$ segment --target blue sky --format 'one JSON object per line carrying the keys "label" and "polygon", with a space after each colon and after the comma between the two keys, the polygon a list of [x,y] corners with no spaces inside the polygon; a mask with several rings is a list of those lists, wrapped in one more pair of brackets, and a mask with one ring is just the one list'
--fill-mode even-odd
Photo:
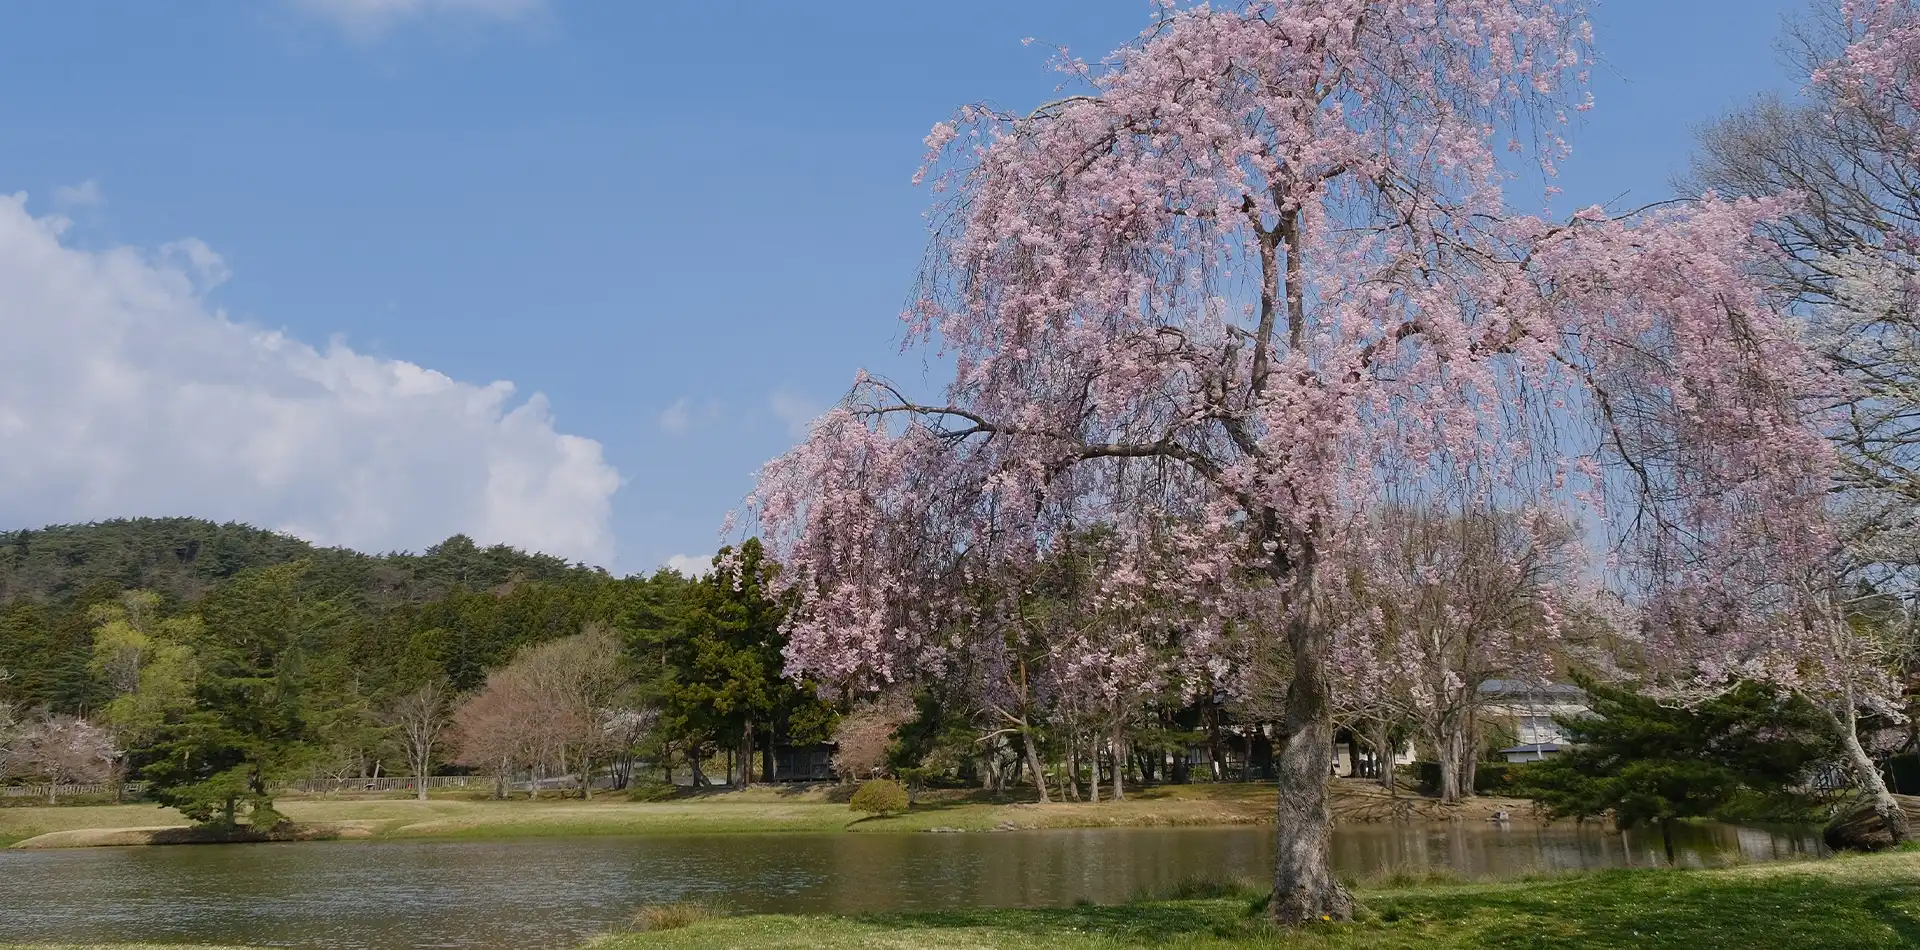
{"label": "blue sky", "polygon": [[[163,4],[74,0],[14,7],[0,39],[0,193],[26,192],[15,268],[0,260],[0,286],[42,303],[0,308],[0,329],[116,342],[110,365],[89,350],[33,360],[65,368],[30,391],[0,382],[0,429],[35,426],[66,468],[1,462],[0,527],[136,514],[198,514],[247,520],[360,547],[419,547],[456,530],[555,549],[627,572],[714,550],[721,517],[748,492],[757,465],[791,444],[802,419],[831,403],[861,366],[920,380],[920,357],[898,353],[898,316],[922,249],[928,194],[909,185],[927,128],[966,100],[1031,105],[1056,83],[1031,35],[1092,57],[1128,39],[1148,20],[1145,0],[977,0],[968,4],[623,3],[564,0],[208,0]],[[1803,9],[1798,0],[1610,0],[1593,9],[1604,63],[1560,183],[1574,202],[1658,200],[1685,164],[1692,129],[1761,90],[1798,87],[1775,48],[1783,16]],[[209,319],[216,311],[240,328],[198,350],[140,332],[150,319]],[[192,405],[238,405],[220,433],[178,419]],[[212,374],[230,388],[180,406],[174,394]],[[423,385],[439,394],[433,410],[394,409]],[[233,470],[263,465],[282,474],[268,488]],[[146,270],[129,277],[111,248],[133,248]],[[413,380],[418,367],[471,386]],[[63,312],[66,300],[93,300],[84,318]],[[72,270],[58,294],[34,282]],[[547,406],[508,418],[534,392]],[[512,398],[475,387],[511,380]],[[315,392],[350,408],[315,409]],[[72,406],[103,392],[101,408]]]}

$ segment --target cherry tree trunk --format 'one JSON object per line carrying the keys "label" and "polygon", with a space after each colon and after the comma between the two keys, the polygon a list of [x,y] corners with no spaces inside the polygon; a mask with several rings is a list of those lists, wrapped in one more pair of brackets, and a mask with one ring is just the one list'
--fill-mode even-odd
{"label": "cherry tree trunk", "polygon": [[1460,784],[1464,746],[1464,739],[1457,725],[1450,724],[1442,727],[1436,742],[1436,754],[1439,777],[1439,793],[1442,803],[1455,804],[1461,799]]}
{"label": "cherry tree trunk", "polygon": [[[1350,893],[1335,880],[1330,865],[1331,816],[1327,800],[1327,789],[1333,765],[1333,725],[1325,659],[1329,654],[1328,632],[1319,625],[1310,604],[1297,602],[1288,624],[1288,639],[1295,662],[1288,695],[1282,740],[1275,763],[1278,781],[1276,868],[1268,916],[1275,924],[1288,926],[1322,920],[1346,921],[1352,918],[1353,902]],[[1296,581],[1295,590],[1306,587]]]}
{"label": "cherry tree trunk", "polygon": [[1374,722],[1369,729],[1367,739],[1378,761],[1378,778],[1389,793],[1390,797],[1397,797],[1398,792],[1395,773],[1396,751],[1392,748],[1393,744],[1391,727],[1383,722]]}
{"label": "cherry tree trunk", "polygon": [[1476,797],[1477,769],[1480,746],[1480,738],[1478,724],[1470,705],[1467,723],[1463,728],[1463,740],[1461,752],[1459,794],[1460,799]]}
{"label": "cherry tree trunk", "polygon": [[1090,730],[1089,735],[1087,752],[1088,756],[1088,798],[1090,802],[1096,804],[1100,803],[1101,766],[1099,754],[1099,741],[1096,731]]}
{"label": "cherry tree trunk", "polygon": [[1889,790],[1877,766],[1858,739],[1857,718],[1848,695],[1847,709],[1844,716],[1829,715],[1838,731],[1858,784],[1894,845],[1899,845],[1911,836],[1904,811]]}
{"label": "cherry tree trunk", "polygon": [[1110,741],[1113,775],[1112,800],[1117,801],[1124,801],[1124,775],[1127,758],[1125,751],[1124,721],[1116,721]]}
{"label": "cherry tree trunk", "polygon": [[1050,802],[1047,785],[1035,745],[1032,738],[1031,734],[1023,730],[1022,736],[1028,768],[1031,772],[1040,803],[1045,804]]}

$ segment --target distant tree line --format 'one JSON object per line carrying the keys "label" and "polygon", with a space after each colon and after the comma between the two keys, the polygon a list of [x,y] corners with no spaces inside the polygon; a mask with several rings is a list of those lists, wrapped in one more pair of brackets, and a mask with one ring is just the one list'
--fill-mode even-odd
{"label": "distant tree line", "polygon": [[713,574],[699,580],[668,571],[630,578],[457,536],[420,554],[369,555],[322,547],[251,527],[186,519],[139,519],[0,534],[0,777],[44,782],[146,782],[155,798],[205,822],[275,821],[274,790],[293,780],[472,770],[495,777],[502,792],[514,777],[571,777],[584,793],[596,774],[630,782],[637,761],[706,782],[767,777],[775,744],[823,742],[836,726],[836,707],[781,673],[780,606],[761,594],[768,563],[752,540],[718,557]]}

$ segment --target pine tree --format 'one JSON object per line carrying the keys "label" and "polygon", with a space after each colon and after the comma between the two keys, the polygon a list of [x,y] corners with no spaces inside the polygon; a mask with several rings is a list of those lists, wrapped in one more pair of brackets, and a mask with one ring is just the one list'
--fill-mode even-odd
{"label": "pine tree", "polygon": [[1791,696],[1748,682],[1696,706],[1667,705],[1632,690],[1581,679],[1592,715],[1559,720],[1573,748],[1545,761],[1525,766],[1516,779],[1522,793],[1537,800],[1557,817],[1589,818],[1610,814],[1621,829],[1653,824],[1659,828],[1668,862],[1674,862],[1673,824],[1682,819],[1720,816],[1736,806],[1764,805],[1789,810],[1806,806],[1794,789],[1812,766],[1838,757],[1838,746],[1816,709]]}

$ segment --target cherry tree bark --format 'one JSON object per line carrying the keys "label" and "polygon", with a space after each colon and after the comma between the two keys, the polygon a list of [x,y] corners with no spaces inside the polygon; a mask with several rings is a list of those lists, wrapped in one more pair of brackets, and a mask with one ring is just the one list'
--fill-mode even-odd
{"label": "cherry tree bark", "polygon": [[1285,719],[1276,758],[1278,793],[1276,833],[1277,855],[1269,915],[1276,922],[1295,925],[1324,919],[1349,920],[1353,911],[1353,898],[1332,874],[1330,859],[1331,815],[1327,800],[1327,785],[1333,766],[1332,702],[1324,660],[1330,646],[1328,631],[1313,616],[1311,567],[1299,567],[1292,583],[1300,593],[1287,624],[1287,640],[1296,660],[1288,694]]}
{"label": "cherry tree bark", "polygon": [[1030,731],[1022,728],[1021,736],[1029,771],[1032,776],[1039,802],[1043,804],[1050,803],[1048,786],[1036,746]]}

